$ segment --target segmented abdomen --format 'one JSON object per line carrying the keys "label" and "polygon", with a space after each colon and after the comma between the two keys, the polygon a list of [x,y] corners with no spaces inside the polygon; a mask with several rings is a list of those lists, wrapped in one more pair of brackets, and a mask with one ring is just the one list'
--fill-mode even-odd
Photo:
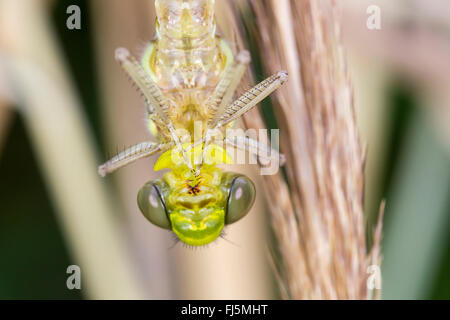
{"label": "segmented abdomen", "polygon": [[214,0],[190,0],[186,1],[168,0],[156,0],[157,22],[156,38],[145,50],[142,60],[143,67],[147,71],[169,101],[170,107],[169,114],[176,128],[184,128],[191,132],[192,122],[200,120],[206,123],[208,118],[207,100],[212,93],[228,63],[234,60],[231,51],[226,43],[219,37],[215,35],[214,13],[213,8]]}

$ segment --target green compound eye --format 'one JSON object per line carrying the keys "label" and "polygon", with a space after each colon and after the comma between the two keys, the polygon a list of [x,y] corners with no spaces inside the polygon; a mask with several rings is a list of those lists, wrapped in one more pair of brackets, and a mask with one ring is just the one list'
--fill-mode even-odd
{"label": "green compound eye", "polygon": [[226,224],[230,224],[235,222],[239,220],[245,216],[251,208],[255,200],[255,188],[253,183],[250,179],[245,176],[237,176],[232,180],[230,188],[227,206],[227,211],[225,221]]}
{"label": "green compound eye", "polygon": [[138,205],[141,211],[146,218],[153,224],[162,228],[172,230],[171,225],[169,221],[164,203],[161,192],[158,186],[152,182],[148,182],[139,191],[137,199]]}

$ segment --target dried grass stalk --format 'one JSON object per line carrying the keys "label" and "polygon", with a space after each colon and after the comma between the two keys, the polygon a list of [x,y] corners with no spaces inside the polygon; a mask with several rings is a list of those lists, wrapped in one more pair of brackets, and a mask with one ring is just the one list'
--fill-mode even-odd
{"label": "dried grass stalk", "polygon": [[[371,264],[380,262],[381,218],[376,232],[374,247],[369,255],[366,243],[366,224],[363,211],[364,193],[364,151],[361,145],[355,117],[352,85],[348,76],[345,57],[340,38],[340,27],[336,17],[336,8],[327,1],[305,0],[250,0],[250,6],[258,24],[249,25],[249,31],[258,44],[265,71],[270,74],[286,68],[290,76],[289,84],[276,93],[275,112],[281,131],[281,148],[286,157],[287,184],[280,174],[263,178],[280,260],[275,263],[283,297],[297,299],[367,299],[373,295],[367,291],[367,268]],[[238,46],[243,46],[243,29],[239,27],[238,14],[232,4],[229,9],[234,18],[235,39]],[[247,127],[259,128],[265,125],[256,111],[244,117]]]}

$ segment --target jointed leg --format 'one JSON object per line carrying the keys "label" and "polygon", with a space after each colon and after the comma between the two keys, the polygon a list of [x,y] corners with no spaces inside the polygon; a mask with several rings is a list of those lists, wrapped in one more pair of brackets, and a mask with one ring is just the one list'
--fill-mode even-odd
{"label": "jointed leg", "polygon": [[179,150],[182,154],[187,166],[194,172],[193,168],[176,134],[172,122],[167,113],[169,108],[169,103],[159,88],[135,58],[131,55],[127,49],[123,48],[118,48],[115,53],[116,59],[129,76],[137,85],[148,102],[150,107],[148,108],[150,113],[155,113],[159,118],[168,128],[171,134],[173,140]]}
{"label": "jointed leg", "polygon": [[[214,92],[209,101],[209,110],[211,115],[213,115],[208,124],[208,128],[215,128],[219,120],[225,111],[231,100],[235,92],[250,61],[250,56],[248,51],[244,50],[239,52],[231,66],[226,70],[224,75],[216,87]],[[207,129],[202,158],[199,167],[201,167],[208,147],[211,141],[211,132]]]}
{"label": "jointed leg", "polygon": [[168,145],[160,144],[152,142],[143,142],[127,149],[115,156],[111,159],[105,163],[99,166],[98,170],[99,174],[103,177],[112,172],[139,159],[144,158],[165,150],[168,148]]}

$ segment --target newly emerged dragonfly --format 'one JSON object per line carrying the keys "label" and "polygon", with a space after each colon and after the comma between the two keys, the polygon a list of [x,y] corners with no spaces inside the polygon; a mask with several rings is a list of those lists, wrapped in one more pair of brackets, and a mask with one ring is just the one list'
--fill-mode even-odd
{"label": "newly emerged dragonfly", "polygon": [[[146,101],[149,131],[155,136],[158,142],[143,142],[120,153],[99,167],[99,173],[104,176],[132,162],[161,152],[153,170],[171,169],[160,179],[150,181],[141,188],[138,194],[138,206],[146,218],[155,225],[173,231],[180,240],[189,245],[200,246],[210,243],[219,237],[225,225],[235,222],[245,216],[252,206],[255,198],[255,186],[247,176],[223,171],[216,165],[233,163],[231,157],[220,145],[225,145],[255,153],[267,153],[268,147],[248,137],[223,138],[227,127],[287,81],[287,73],[282,71],[258,84],[232,103],[233,96],[250,60],[249,53],[243,50],[234,56],[228,44],[215,33],[214,0],[155,0],[157,18],[155,39],[149,44],[139,62],[124,48],[116,49],[116,59],[140,90]],[[281,157],[276,151],[272,151],[272,156]]]}

